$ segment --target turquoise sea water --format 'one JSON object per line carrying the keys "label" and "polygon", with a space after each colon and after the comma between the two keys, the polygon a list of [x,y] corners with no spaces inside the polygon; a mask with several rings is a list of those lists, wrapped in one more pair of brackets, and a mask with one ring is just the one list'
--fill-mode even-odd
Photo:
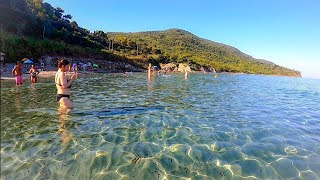
{"label": "turquoise sea water", "polygon": [[52,79],[46,79],[35,85],[26,84],[21,87],[15,87],[12,82],[1,81],[1,179],[188,179],[320,179],[320,80],[265,76],[220,74],[217,79],[211,74],[190,74],[186,81],[183,74],[157,75],[149,82],[145,73],[134,73],[126,76],[122,74],[108,74],[88,75],[77,80],[72,87],[72,99],[75,109],[68,114],[60,113],[55,97],[56,89]]}

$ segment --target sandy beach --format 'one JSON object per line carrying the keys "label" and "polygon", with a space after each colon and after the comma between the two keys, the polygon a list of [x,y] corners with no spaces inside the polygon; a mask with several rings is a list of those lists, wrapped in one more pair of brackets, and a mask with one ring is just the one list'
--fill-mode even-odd
{"label": "sandy beach", "polygon": [[[40,73],[38,75],[39,78],[47,78],[54,77],[56,72],[57,71],[40,71]],[[6,71],[8,72],[2,72],[1,75],[1,80],[15,80],[15,75],[14,77],[11,73],[11,71]],[[23,78],[25,79],[30,78],[30,74],[23,74]]]}

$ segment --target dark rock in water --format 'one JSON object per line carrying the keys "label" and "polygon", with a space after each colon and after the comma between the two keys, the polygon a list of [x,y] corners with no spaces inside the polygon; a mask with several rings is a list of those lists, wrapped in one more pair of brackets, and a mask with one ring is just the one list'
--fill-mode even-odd
{"label": "dark rock in water", "polygon": [[163,111],[164,109],[163,107],[157,106],[149,106],[145,107],[124,107],[110,108],[99,111],[83,112],[76,113],[74,114],[85,115],[94,115],[100,117],[106,117],[124,115],[128,115],[137,114],[148,113],[151,111]]}
{"label": "dark rock in water", "polygon": [[139,114],[144,112],[151,111],[163,110],[164,108],[153,106],[149,107],[129,107],[113,108],[106,110],[97,114],[102,115],[118,115],[135,114]]}

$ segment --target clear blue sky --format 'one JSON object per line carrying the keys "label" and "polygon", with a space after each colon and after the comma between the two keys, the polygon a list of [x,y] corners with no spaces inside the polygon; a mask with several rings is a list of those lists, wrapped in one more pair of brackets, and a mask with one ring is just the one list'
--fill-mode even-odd
{"label": "clear blue sky", "polygon": [[65,10],[65,14],[71,14],[76,22],[81,26],[92,31],[97,30],[102,30],[106,32],[133,32],[155,30],[163,30],[173,28],[179,28],[184,29],[200,37],[233,46],[244,52],[256,58],[268,60],[283,66],[301,71],[304,77],[320,78],[320,0],[199,0],[195,1],[179,0],[109,0],[44,0],[54,7],[60,7]]}

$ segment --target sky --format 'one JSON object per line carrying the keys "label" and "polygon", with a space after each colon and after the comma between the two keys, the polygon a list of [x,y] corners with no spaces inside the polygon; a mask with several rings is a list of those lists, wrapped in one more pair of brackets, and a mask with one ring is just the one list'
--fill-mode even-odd
{"label": "sky", "polygon": [[320,0],[195,0],[99,0],[44,0],[54,7],[60,7],[65,10],[65,14],[71,14],[78,25],[91,31],[98,30],[102,30],[105,32],[131,32],[164,30],[172,28],[178,28],[186,30],[200,37],[235,47],[241,51],[258,59],[264,59],[285,67],[301,71],[303,77],[320,79]]}

